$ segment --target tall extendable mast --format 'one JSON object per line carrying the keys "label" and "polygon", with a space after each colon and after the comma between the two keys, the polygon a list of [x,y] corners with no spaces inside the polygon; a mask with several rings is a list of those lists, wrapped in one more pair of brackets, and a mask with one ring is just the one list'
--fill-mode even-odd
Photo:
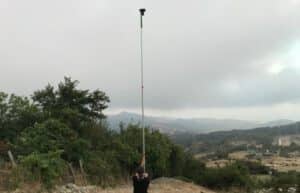
{"label": "tall extendable mast", "polygon": [[143,50],[143,17],[145,13],[146,9],[142,8],[143,9],[139,9],[140,15],[140,52],[141,74],[141,106],[142,124],[142,144],[143,158],[142,156],[144,171],[146,171],[146,159],[145,142],[145,131],[144,114],[144,74],[143,70],[144,65]]}

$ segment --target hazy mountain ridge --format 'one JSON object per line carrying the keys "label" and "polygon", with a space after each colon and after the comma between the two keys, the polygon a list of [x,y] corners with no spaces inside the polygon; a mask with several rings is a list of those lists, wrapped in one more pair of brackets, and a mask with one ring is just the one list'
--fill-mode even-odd
{"label": "hazy mountain ridge", "polygon": [[[284,119],[272,121],[264,123],[254,122],[256,121],[250,121],[230,119],[224,119],[202,118],[193,118],[189,119],[179,118],[157,117],[149,116],[145,116],[145,125],[149,126],[159,130],[164,133],[186,132],[195,133],[205,133],[217,131],[227,131],[239,129],[249,129],[261,127],[270,127],[290,124],[295,122],[295,121]],[[141,116],[134,113],[122,112],[115,115],[110,115],[107,120],[109,124],[112,128],[117,130],[121,121],[125,124],[134,123],[139,123],[141,119]]]}
{"label": "hazy mountain ridge", "polygon": [[[226,152],[224,151],[231,152],[236,148],[240,150],[243,149],[243,150],[248,149],[248,145],[255,149],[256,148],[260,150],[275,149],[277,145],[279,136],[284,142],[284,138],[289,138],[289,141],[293,135],[293,141],[289,142],[289,146],[294,142],[294,146],[300,143],[299,141],[300,131],[300,122],[296,122],[291,124],[271,127],[272,126],[243,130],[219,131],[208,133],[197,134],[177,133],[171,136],[172,140],[188,148],[192,153],[206,152],[208,153],[220,151]],[[275,145],[275,147],[271,146]],[[287,151],[287,149],[284,150]]]}

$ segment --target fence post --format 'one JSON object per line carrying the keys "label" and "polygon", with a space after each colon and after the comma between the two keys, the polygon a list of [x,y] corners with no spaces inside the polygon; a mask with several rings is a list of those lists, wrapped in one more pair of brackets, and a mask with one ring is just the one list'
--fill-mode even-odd
{"label": "fence post", "polygon": [[17,166],[14,159],[12,152],[9,150],[8,151],[8,155],[10,160],[12,164],[12,167],[15,168]]}

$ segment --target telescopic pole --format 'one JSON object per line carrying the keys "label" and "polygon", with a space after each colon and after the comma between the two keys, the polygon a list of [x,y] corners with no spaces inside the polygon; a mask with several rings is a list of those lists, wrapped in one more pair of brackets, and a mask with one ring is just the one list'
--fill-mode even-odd
{"label": "telescopic pole", "polygon": [[144,63],[143,54],[143,17],[145,13],[146,9],[142,8],[143,9],[139,9],[140,15],[140,53],[141,61],[140,59],[141,67],[141,105],[142,123],[142,145],[143,156],[142,161],[143,159],[143,166],[145,172],[146,170],[146,160],[145,143],[145,131],[144,114],[144,78],[143,67]]}

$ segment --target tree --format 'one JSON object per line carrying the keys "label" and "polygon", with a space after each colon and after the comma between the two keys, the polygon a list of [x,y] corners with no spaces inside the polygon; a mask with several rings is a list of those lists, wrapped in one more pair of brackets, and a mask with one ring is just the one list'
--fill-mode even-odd
{"label": "tree", "polygon": [[[170,157],[172,149],[172,143],[169,138],[157,131],[150,132],[148,128],[145,129],[146,145],[146,157],[147,161],[146,166],[148,172],[152,173],[153,177],[167,176],[169,175],[170,161]],[[133,171],[139,165],[142,157],[142,129],[138,124],[134,125],[129,123],[127,129],[123,129],[122,133],[120,134],[121,142],[124,144],[121,146],[123,151],[121,154],[125,157],[121,158],[121,163],[129,167],[128,170]]]}
{"label": "tree", "polygon": [[147,144],[146,149],[148,165],[148,167],[153,174],[153,177],[158,177],[166,175],[168,175],[168,170],[170,166],[170,161],[169,163],[170,157],[172,144],[168,137],[167,137],[163,135],[158,131],[154,131],[150,133],[147,129],[146,136],[146,140]]}
{"label": "tree", "polygon": [[183,172],[183,167],[182,167],[184,164],[184,155],[185,155],[182,147],[177,145],[173,145],[171,148],[170,159],[169,158],[170,166],[169,172],[171,176],[182,176]]}
{"label": "tree", "polygon": [[66,154],[66,147],[71,143],[77,139],[77,133],[72,130],[65,124],[57,120],[53,119],[49,119],[44,122],[36,124],[32,127],[28,127],[22,132],[18,138],[16,145],[18,146],[17,151],[19,155],[25,155],[29,154],[33,152],[44,153],[51,151],[63,150]]}
{"label": "tree", "polygon": [[188,178],[194,180],[194,181],[199,183],[199,176],[203,173],[205,169],[205,165],[201,162],[200,161],[195,159],[192,155],[186,154],[185,153],[184,159],[183,172],[183,176]]}
{"label": "tree", "polygon": [[65,77],[63,82],[59,82],[58,89],[55,90],[53,86],[47,85],[44,89],[36,91],[32,97],[33,100],[38,107],[44,112],[47,117],[55,118],[60,120],[63,122],[68,124],[68,126],[78,131],[82,129],[82,124],[89,122],[98,122],[104,119],[105,117],[102,111],[107,108],[107,104],[110,100],[103,91],[97,90],[91,92],[88,90],[82,90],[77,88],[79,83],[77,80],[73,81],[71,78]]}
{"label": "tree", "polygon": [[43,119],[41,111],[26,97],[22,97],[11,94],[9,98],[8,95],[0,92],[0,139],[2,139],[10,142],[14,142],[18,134],[22,132],[25,128],[29,127]]}
{"label": "tree", "polygon": [[0,139],[3,139],[10,134],[6,133],[8,132],[5,127],[6,127],[7,116],[8,108],[7,99],[8,95],[2,92],[0,92]]}
{"label": "tree", "polygon": [[[45,185],[50,186],[66,172],[66,163],[71,162],[76,170],[79,160],[83,161],[83,166],[92,182],[104,185],[110,184],[122,177],[129,177],[140,163],[142,156],[142,130],[139,124],[120,125],[120,133],[111,131],[106,123],[103,112],[108,106],[109,99],[104,92],[97,90],[93,91],[78,89],[79,81],[74,81],[70,78],[65,78],[56,88],[48,84],[44,89],[36,91],[31,98],[9,95],[0,92],[0,140],[8,141],[12,146],[17,158],[18,167],[25,171],[20,174],[28,174],[42,181]],[[197,160],[191,155],[185,152],[183,148],[174,144],[168,137],[157,131],[145,128],[147,170],[154,178],[164,176],[183,176],[196,182],[208,185],[214,185],[220,181],[226,185],[245,185],[245,181],[249,180],[248,175],[239,165],[219,171],[207,169],[203,163]],[[214,175],[218,177],[216,182]]]}

